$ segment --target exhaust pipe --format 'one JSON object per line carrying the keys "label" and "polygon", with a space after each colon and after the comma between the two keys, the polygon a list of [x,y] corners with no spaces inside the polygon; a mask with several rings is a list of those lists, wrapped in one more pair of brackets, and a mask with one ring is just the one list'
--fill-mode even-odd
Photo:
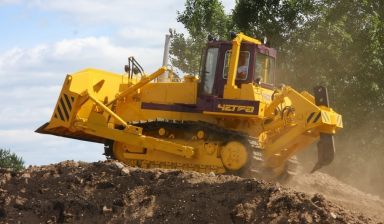
{"label": "exhaust pipe", "polygon": [[[169,54],[170,40],[172,38],[173,38],[172,28],[169,28],[169,32],[171,33],[166,35],[164,49],[163,62],[162,66],[163,66],[167,67],[168,63]],[[168,71],[167,71],[159,77],[159,81],[162,82],[166,82],[166,78],[168,78]]]}

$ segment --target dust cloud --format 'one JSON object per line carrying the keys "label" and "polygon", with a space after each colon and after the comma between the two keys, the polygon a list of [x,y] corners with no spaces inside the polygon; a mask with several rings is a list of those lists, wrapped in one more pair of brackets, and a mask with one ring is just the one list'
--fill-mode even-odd
{"label": "dust cloud", "polygon": [[[320,169],[319,172],[325,173],[336,178],[341,181],[373,196],[384,198],[384,152],[382,144],[383,140],[383,133],[377,133],[371,125],[373,121],[367,121],[354,130],[341,130],[334,136],[335,140],[336,153],[334,161],[329,165]],[[299,161],[303,168],[303,173],[308,174],[317,161],[317,149],[316,145],[317,141],[316,141],[297,155]],[[347,124],[344,128],[348,128]]]}

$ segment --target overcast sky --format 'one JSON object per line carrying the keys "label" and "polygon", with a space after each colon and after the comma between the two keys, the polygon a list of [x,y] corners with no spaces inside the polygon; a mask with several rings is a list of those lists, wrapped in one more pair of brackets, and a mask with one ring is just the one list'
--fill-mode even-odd
{"label": "overcast sky", "polygon": [[[174,28],[178,31],[184,31],[182,24],[176,22],[176,10],[183,11],[185,2],[180,0],[165,0],[159,1],[139,0],[111,0],[107,1],[97,0],[0,0],[0,148],[9,149],[25,159],[26,165],[46,165],[70,159],[90,162],[104,159],[103,152],[103,145],[74,140],[53,136],[34,133],[37,128],[49,121],[66,75],[91,67],[121,74],[128,56],[134,56],[149,74],[161,66],[165,36],[170,28]],[[234,7],[235,0],[225,0],[223,3],[227,12]]]}

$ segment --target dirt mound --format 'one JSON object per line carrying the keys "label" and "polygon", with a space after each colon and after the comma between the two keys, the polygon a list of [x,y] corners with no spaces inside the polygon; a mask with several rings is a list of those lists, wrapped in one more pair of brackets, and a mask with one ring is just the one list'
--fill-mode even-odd
{"label": "dirt mound", "polygon": [[[127,166],[112,160],[91,163],[68,161],[48,166],[30,167],[25,171],[20,173],[2,173],[0,181],[0,223],[183,223],[319,223],[379,223],[381,217],[368,215],[355,208],[351,209],[343,204],[327,200],[323,195],[299,192],[274,183],[225,175],[203,174],[188,171],[155,169],[147,170]],[[383,206],[379,198],[376,206]]]}
{"label": "dirt mound", "polygon": [[312,174],[308,172],[299,171],[299,175],[294,178],[287,186],[295,190],[304,192],[312,194],[321,194],[325,196],[327,200],[330,200],[333,204],[337,204],[347,208],[354,213],[358,212],[362,212],[369,217],[373,218],[384,223],[384,201],[378,196],[374,196],[360,191],[355,188],[348,185],[336,179],[336,178],[320,172],[316,172]]}

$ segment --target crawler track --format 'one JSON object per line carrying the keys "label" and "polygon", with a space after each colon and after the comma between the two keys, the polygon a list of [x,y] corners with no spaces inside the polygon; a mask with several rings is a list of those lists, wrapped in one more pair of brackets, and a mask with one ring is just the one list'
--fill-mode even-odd
{"label": "crawler track", "polygon": [[[185,132],[194,132],[203,131],[213,138],[219,139],[225,145],[229,139],[235,139],[241,141],[247,141],[251,147],[252,154],[252,162],[246,172],[236,173],[237,175],[251,178],[255,177],[259,179],[274,180],[281,182],[286,182],[296,175],[296,170],[298,163],[295,156],[286,162],[285,170],[278,176],[266,175],[272,171],[267,168],[262,166],[263,161],[262,154],[263,148],[260,147],[257,138],[249,136],[248,133],[226,129],[213,124],[201,121],[189,121],[165,119],[158,118],[155,120],[142,121],[144,120],[128,122],[132,125],[143,128],[143,134],[153,131],[157,131],[161,128],[172,131]],[[170,168],[173,166],[167,167],[162,167],[159,162],[155,162],[156,165],[147,164],[143,161],[133,161],[132,165],[136,164],[141,167],[148,168],[152,167],[165,168]],[[106,141],[105,154],[108,157],[113,157],[113,153],[110,149],[111,141]],[[117,126],[118,129],[123,129],[123,127]]]}

